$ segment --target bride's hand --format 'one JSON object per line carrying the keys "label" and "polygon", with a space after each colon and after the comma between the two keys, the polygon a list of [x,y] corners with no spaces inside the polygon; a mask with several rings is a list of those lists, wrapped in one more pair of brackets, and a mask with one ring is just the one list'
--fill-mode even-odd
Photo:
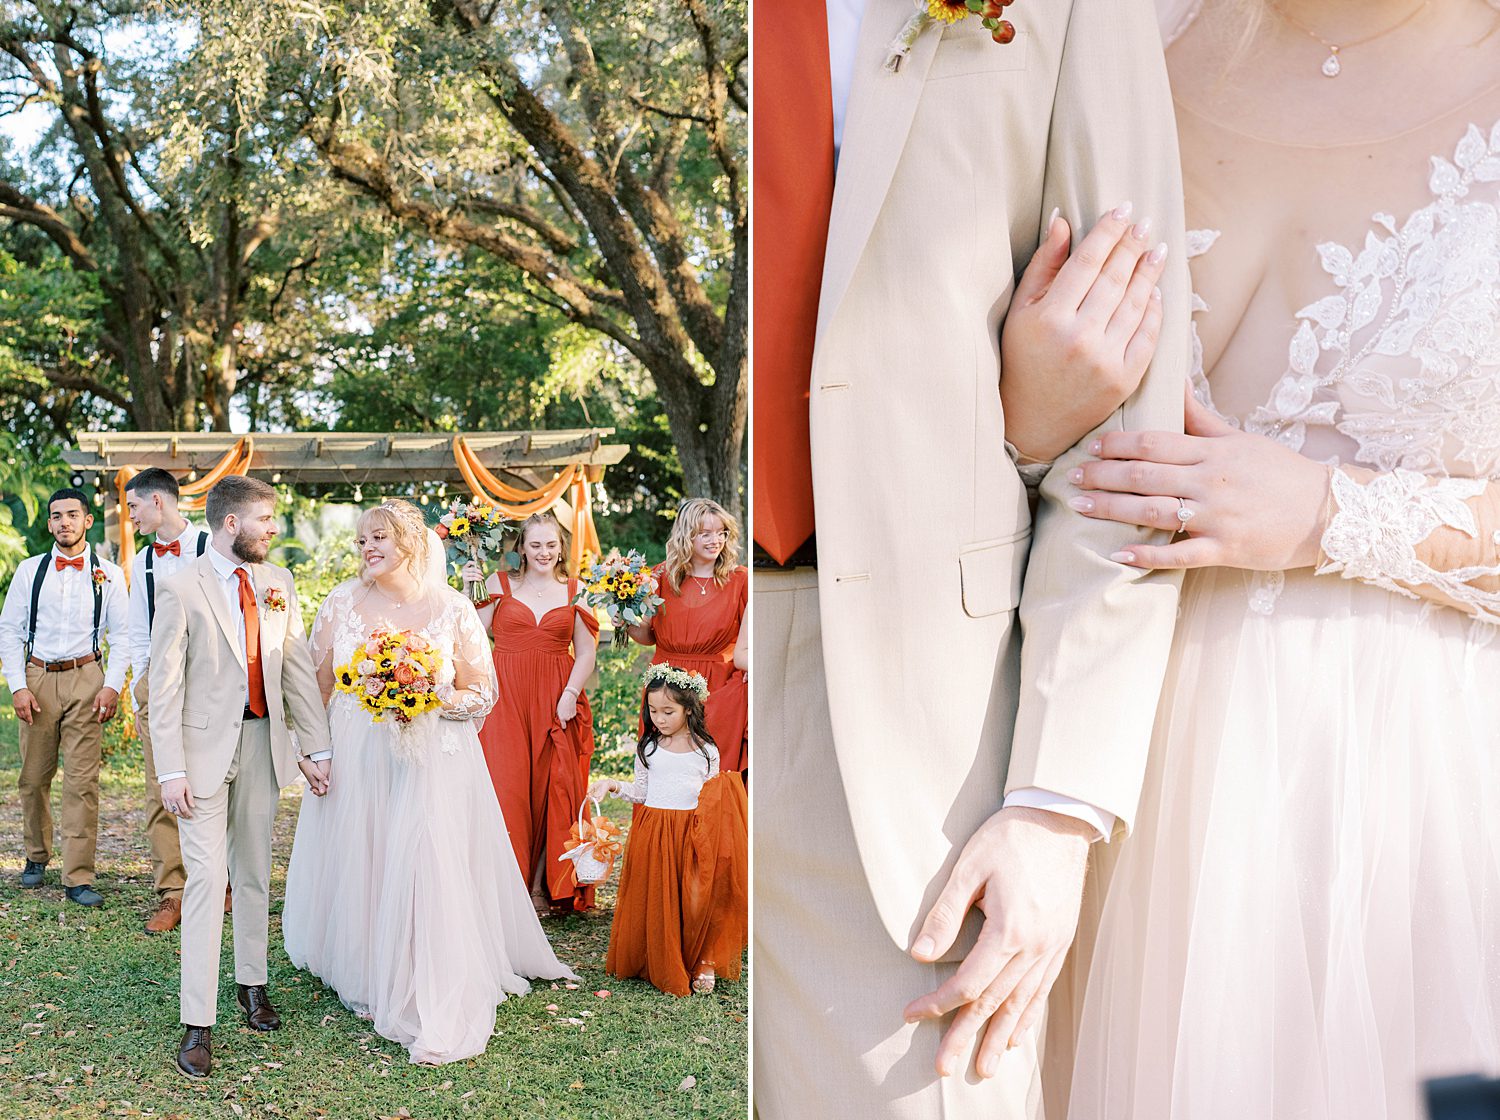
{"label": "bride's hand", "polygon": [[1129,203],[1105,215],[1069,255],[1070,225],[1057,216],[1018,284],[1003,328],[1001,392],[1008,441],[1029,460],[1048,463],[1077,442],[1135,392],[1153,356],[1162,321],[1162,304],[1157,284],[1165,268],[1166,244],[1149,245],[1150,221],[1131,225]]}
{"label": "bride's hand", "polygon": [[310,791],[319,797],[327,795],[330,783],[331,760],[323,760],[319,762],[314,762],[304,757],[297,760],[299,768],[307,780]]}
{"label": "bride's hand", "polygon": [[[1270,571],[1307,567],[1317,562],[1329,491],[1327,468],[1263,436],[1236,430],[1200,404],[1188,391],[1185,416],[1187,435],[1163,432],[1110,432],[1089,449],[1100,457],[1075,469],[1068,478],[1081,492],[1068,503],[1086,516],[1165,530],[1186,529],[1186,537],[1165,545],[1133,545],[1110,558],[1145,570],[1221,566]],[[1178,511],[1186,511],[1190,520],[1181,522]]]}

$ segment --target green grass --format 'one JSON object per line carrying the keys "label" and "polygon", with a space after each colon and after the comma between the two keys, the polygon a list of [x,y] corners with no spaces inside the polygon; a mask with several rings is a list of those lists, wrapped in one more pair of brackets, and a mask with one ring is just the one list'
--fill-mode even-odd
{"label": "green grass", "polygon": [[176,1072],[178,935],[147,937],[139,927],[153,905],[148,854],[141,832],[143,784],[134,752],[121,750],[106,765],[102,779],[98,887],[108,900],[97,912],[64,901],[55,858],[43,889],[22,891],[16,883],[23,856],[15,786],[18,764],[16,727],[7,692],[0,690],[0,1114],[6,1120],[109,1117],[272,1117],[329,1118],[556,1117],[601,1120],[667,1117],[743,1117],[747,1111],[747,983],[723,984],[712,996],[675,1000],[638,981],[615,981],[603,972],[614,883],[601,890],[598,912],[546,923],[558,953],[583,979],[577,990],[542,983],[528,996],[503,1003],[488,1051],[478,1059],[434,1068],[409,1065],[403,1049],[373,1033],[314,978],[294,971],[281,948],[279,909],[297,802],[285,796],[277,820],[272,898],[270,988],[286,1026],[269,1036],[243,1028],[234,1010],[227,922],[214,1075],[195,1083]]}

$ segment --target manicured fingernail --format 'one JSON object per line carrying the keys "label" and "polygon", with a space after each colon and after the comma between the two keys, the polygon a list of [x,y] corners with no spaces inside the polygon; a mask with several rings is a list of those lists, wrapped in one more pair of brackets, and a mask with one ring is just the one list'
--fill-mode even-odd
{"label": "manicured fingernail", "polygon": [[916,955],[924,957],[931,956],[935,948],[935,943],[932,937],[923,934],[916,942],[913,947],[913,951]]}
{"label": "manicured fingernail", "polygon": [[1074,468],[1068,472],[1067,478],[1069,482],[1077,484],[1083,482],[1083,472],[1081,468]]}
{"label": "manicured fingernail", "polygon": [[1159,286],[1152,289],[1151,298],[1154,302],[1160,302],[1162,299],[1162,294]]}
{"label": "manicured fingernail", "polygon": [[1117,220],[1123,221],[1129,217],[1133,210],[1133,203],[1129,201],[1125,201],[1117,206],[1111,213],[1111,217]]}
{"label": "manicured fingernail", "polygon": [[1119,551],[1111,554],[1110,559],[1119,563],[1133,563],[1135,560],[1135,553],[1128,551]]}
{"label": "manicured fingernail", "polygon": [[976,1064],[976,1071],[978,1076],[982,1079],[988,1079],[993,1075],[994,1071],[993,1063],[991,1059],[986,1059]]}
{"label": "manicured fingernail", "polygon": [[1166,259],[1168,251],[1167,243],[1163,242],[1157,245],[1148,255],[1148,262],[1154,265],[1159,264]]}
{"label": "manicured fingernail", "polygon": [[1095,440],[1090,443],[1088,450],[1089,454],[1094,455],[1099,455],[1102,450],[1102,440]]}
{"label": "manicured fingernail", "polygon": [[1093,500],[1082,496],[1077,496],[1070,499],[1068,503],[1072,509],[1085,513],[1094,511],[1095,504]]}
{"label": "manicured fingernail", "polygon": [[1151,230],[1152,224],[1152,219],[1146,218],[1132,227],[1131,233],[1135,239],[1143,241],[1147,238]]}
{"label": "manicured fingernail", "polygon": [[1048,236],[1055,230],[1057,221],[1060,215],[1060,207],[1054,207],[1049,216],[1046,228]]}

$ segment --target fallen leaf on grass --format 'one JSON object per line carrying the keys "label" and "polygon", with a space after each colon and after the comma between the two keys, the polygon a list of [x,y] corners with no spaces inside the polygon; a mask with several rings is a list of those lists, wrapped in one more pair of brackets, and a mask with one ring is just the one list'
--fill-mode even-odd
{"label": "fallen leaf on grass", "polygon": [[686,1092],[692,1090],[696,1085],[696,1078],[692,1075],[688,1075],[682,1080],[677,1088],[677,1092]]}
{"label": "fallen leaf on grass", "polygon": [[230,1107],[236,1116],[244,1116],[244,1108],[237,1102],[231,1102]]}
{"label": "fallen leaf on grass", "polygon": [[612,993],[608,990],[600,990],[593,993],[599,998],[609,998]]}
{"label": "fallen leaf on grass", "polygon": [[583,1081],[575,1081],[569,1084],[569,1089],[582,1089],[585,1087]]}
{"label": "fallen leaf on grass", "polygon": [[712,1040],[709,1038],[701,1035],[694,1037],[693,1041],[698,1044],[712,1044]]}

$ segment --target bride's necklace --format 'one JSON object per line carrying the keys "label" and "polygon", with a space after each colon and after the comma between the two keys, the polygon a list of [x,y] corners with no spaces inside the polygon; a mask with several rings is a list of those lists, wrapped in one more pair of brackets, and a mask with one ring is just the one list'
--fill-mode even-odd
{"label": "bride's necklace", "polygon": [[404,596],[399,599],[385,589],[379,582],[375,582],[372,586],[391,606],[397,609],[403,608],[410,599]]}
{"label": "bride's necklace", "polygon": [[1319,42],[1330,52],[1321,65],[1321,73],[1330,79],[1338,77],[1342,70],[1340,52],[1358,46],[1363,45],[1390,34],[1404,26],[1427,8],[1430,0],[1423,0],[1420,4],[1394,25],[1366,37],[1341,44],[1332,43],[1298,21],[1277,3],[1272,3],[1273,10],[1291,26]]}

